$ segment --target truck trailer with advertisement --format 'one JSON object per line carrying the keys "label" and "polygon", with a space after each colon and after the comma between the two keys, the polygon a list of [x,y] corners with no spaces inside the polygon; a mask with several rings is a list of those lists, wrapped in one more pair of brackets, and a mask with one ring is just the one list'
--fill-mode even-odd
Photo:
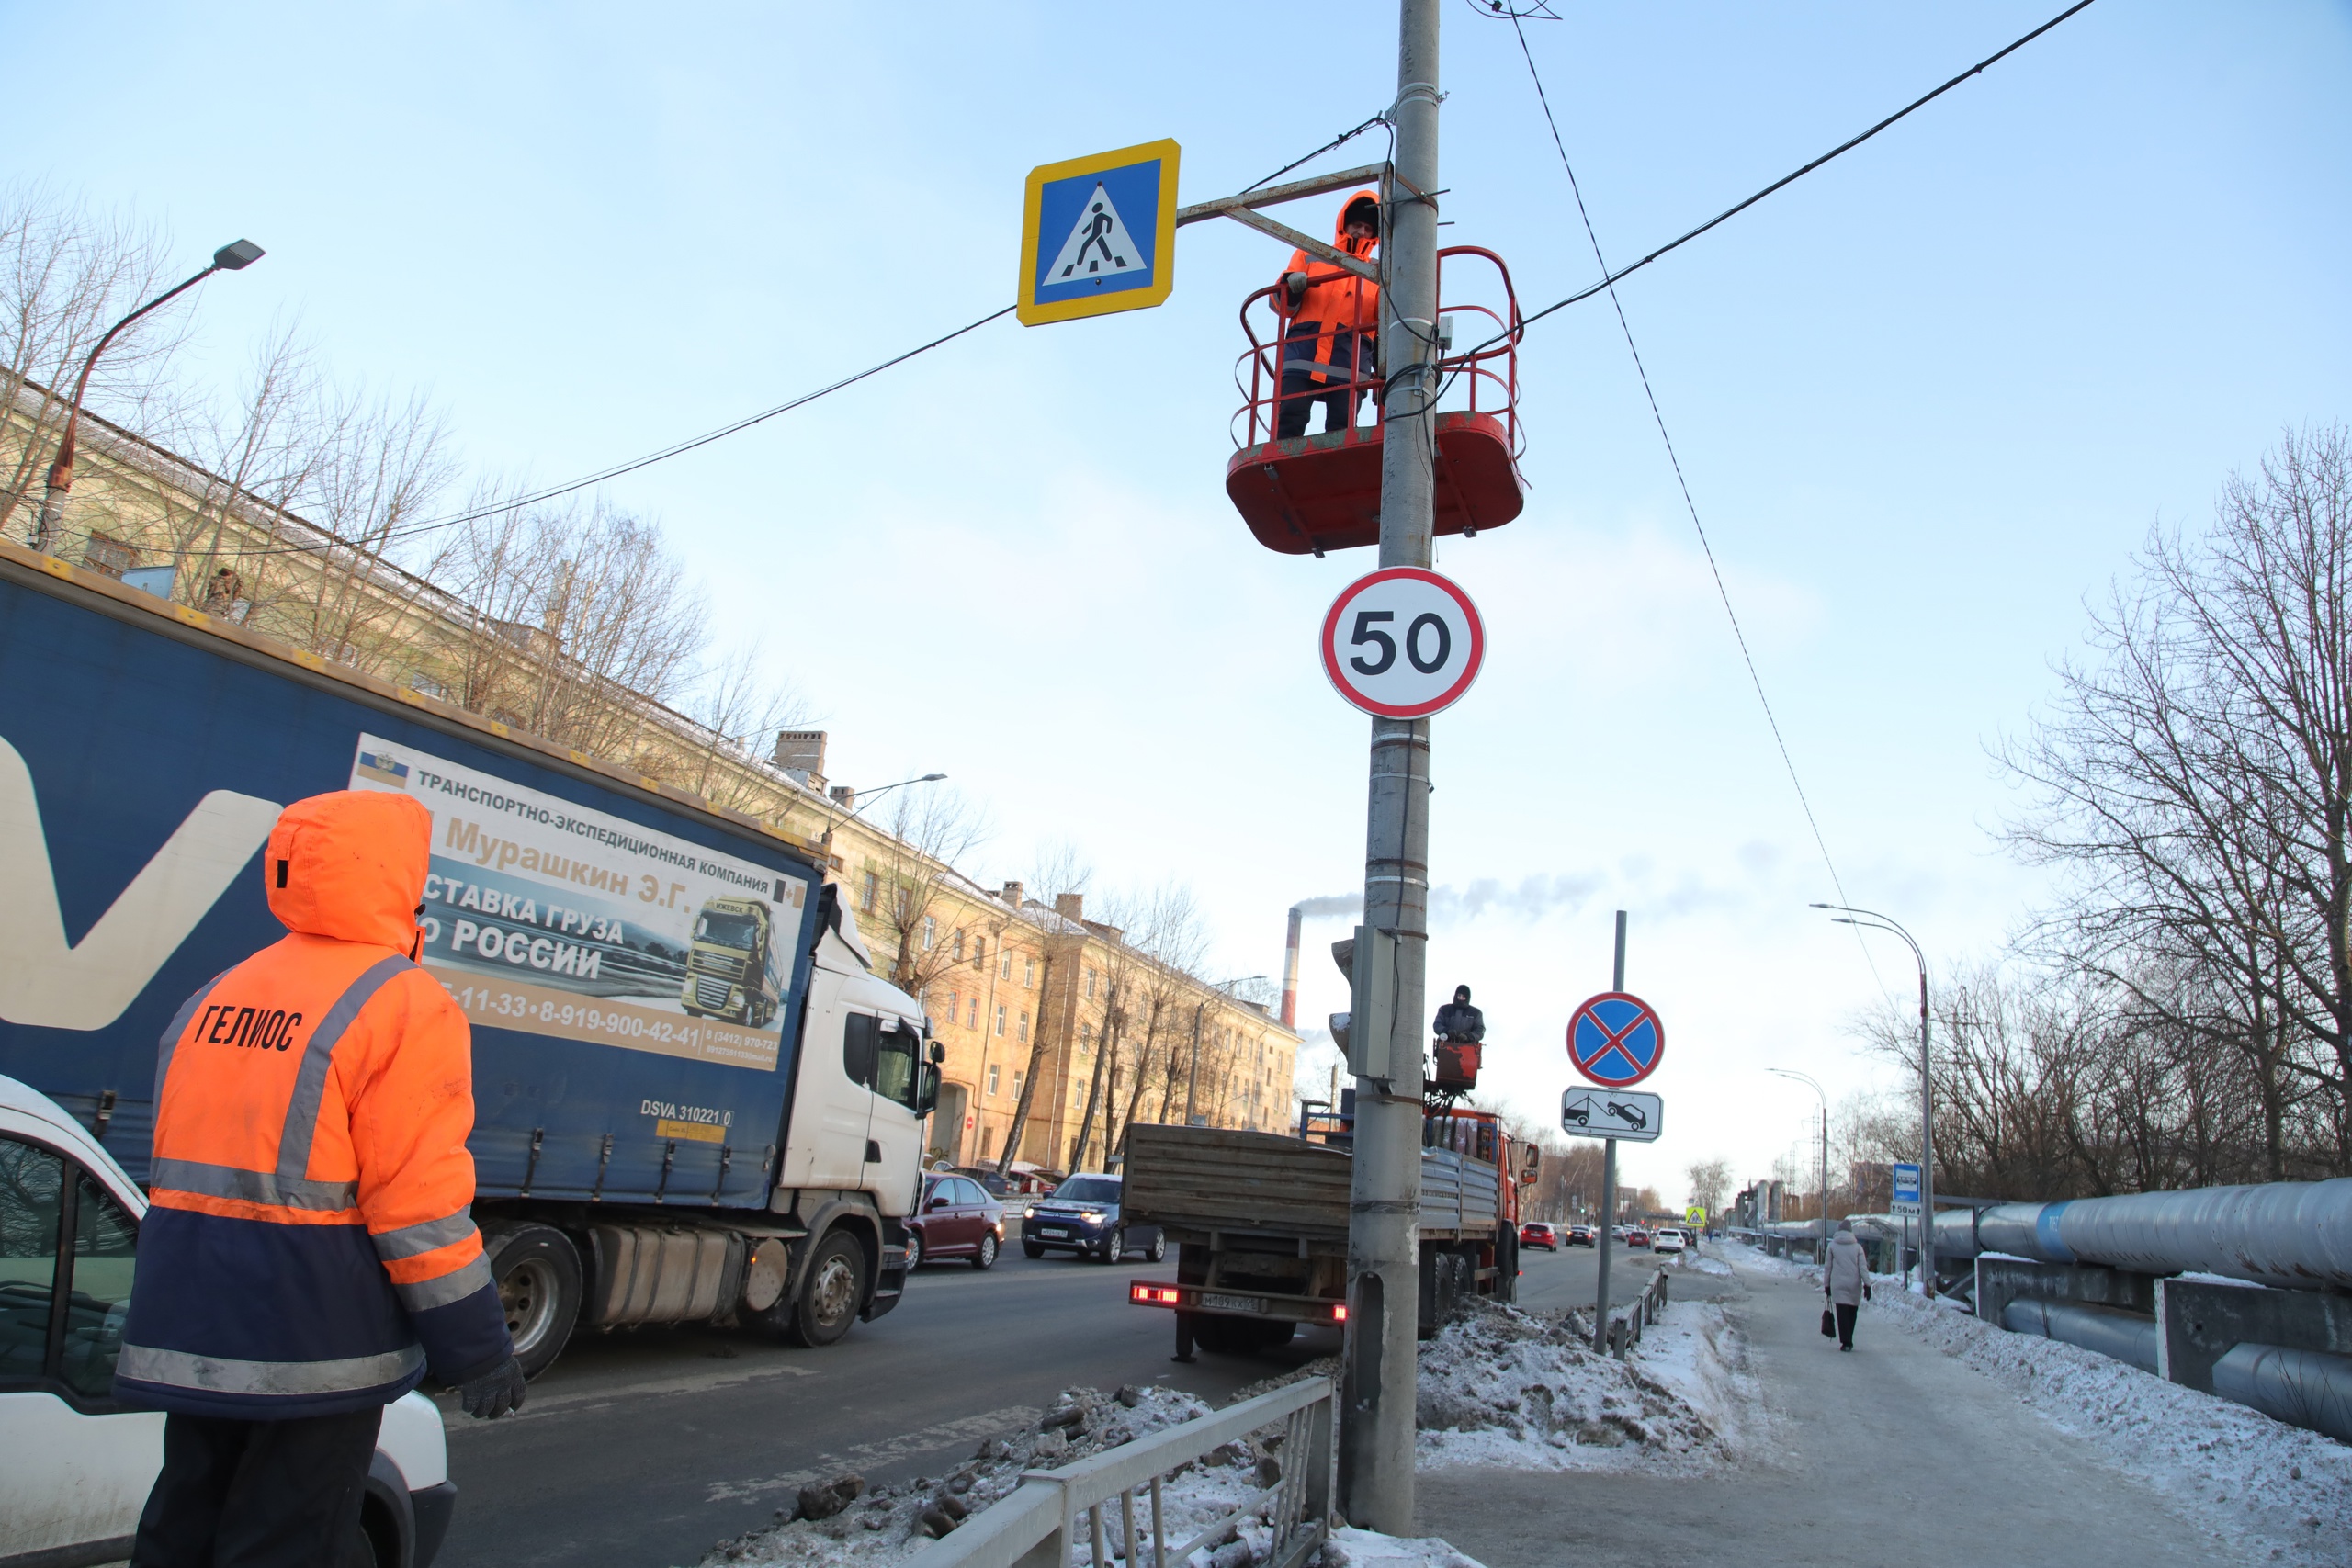
{"label": "truck trailer with advertisement", "polygon": [[[1302,1135],[1167,1125],[1133,1125],[1125,1146],[1125,1213],[1129,1225],[1156,1224],[1178,1248],[1177,1280],[1132,1280],[1130,1303],[1173,1310],[1178,1359],[1190,1359],[1194,1346],[1219,1353],[1243,1353],[1285,1344],[1301,1325],[1342,1325],[1348,1312],[1348,1247],[1352,1158],[1346,1123],[1333,1118],[1319,1129],[1302,1123]],[[1535,1180],[1538,1149],[1511,1140],[1490,1113],[1450,1107],[1426,1116],[1420,1173],[1419,1332],[1429,1338],[1466,1295],[1514,1300],[1518,1275],[1519,1187]]]}
{"label": "truck trailer with advertisement", "polygon": [[419,957],[472,1022],[478,1220],[526,1371],[543,1371],[579,1328],[690,1321],[740,1324],[823,1345],[896,1305],[906,1281],[903,1223],[914,1203],[939,1055],[918,1001],[875,975],[854,920],[808,848],[749,818],[62,561],[0,545],[0,1072],[48,1095],[87,1126],[135,1180],[146,1180],[158,1039],[182,1001],[208,979],[285,934],[266,909],[257,856],[277,812],[291,800],[339,788],[403,792],[427,807],[434,829]]}

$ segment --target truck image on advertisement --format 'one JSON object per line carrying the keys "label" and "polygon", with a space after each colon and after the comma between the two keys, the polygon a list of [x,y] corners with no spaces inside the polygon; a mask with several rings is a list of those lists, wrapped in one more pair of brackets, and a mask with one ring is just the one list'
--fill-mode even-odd
{"label": "truck image on advertisement", "polygon": [[918,1001],[876,976],[854,919],[804,845],[758,822],[66,563],[0,542],[0,1072],[46,1095],[88,1129],[134,1181],[146,1181],[159,1037],[182,1002],[208,979],[285,935],[266,908],[257,854],[285,804],[332,789],[405,792],[432,816],[432,846],[417,959],[467,1010],[472,1028],[478,1221],[526,1371],[543,1371],[575,1331],[669,1322],[732,1323],[822,1346],[895,1307],[906,1285],[906,1234],[941,1057]]}
{"label": "truck image on advertisement", "polygon": [[773,920],[766,904],[761,900],[722,897],[706,900],[695,919],[681,996],[684,1010],[691,1017],[712,1017],[763,1029],[776,1012],[783,978],[775,956]]}

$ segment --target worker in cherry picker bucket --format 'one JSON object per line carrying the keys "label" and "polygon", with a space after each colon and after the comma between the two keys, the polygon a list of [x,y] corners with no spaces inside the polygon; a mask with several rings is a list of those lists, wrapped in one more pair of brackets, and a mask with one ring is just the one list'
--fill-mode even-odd
{"label": "worker in cherry picker bucket", "polygon": [[[1311,404],[1323,402],[1326,432],[1351,426],[1359,400],[1368,393],[1375,365],[1379,286],[1297,250],[1293,253],[1275,295],[1275,308],[1284,322],[1276,434],[1280,439],[1304,435]],[[1370,262],[1379,243],[1381,214],[1376,194],[1365,189],[1348,198],[1335,223],[1334,246]]]}

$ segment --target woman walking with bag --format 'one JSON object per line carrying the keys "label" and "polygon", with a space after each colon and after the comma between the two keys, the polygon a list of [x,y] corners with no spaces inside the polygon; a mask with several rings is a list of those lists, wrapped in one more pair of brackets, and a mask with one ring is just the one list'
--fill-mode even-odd
{"label": "woman walking with bag", "polygon": [[1853,1334],[1860,1303],[1871,1297],[1866,1254],[1852,1231],[1851,1221],[1840,1221],[1826,1251],[1823,1273],[1825,1294],[1832,1303],[1836,1332],[1841,1351],[1850,1352],[1853,1348]]}

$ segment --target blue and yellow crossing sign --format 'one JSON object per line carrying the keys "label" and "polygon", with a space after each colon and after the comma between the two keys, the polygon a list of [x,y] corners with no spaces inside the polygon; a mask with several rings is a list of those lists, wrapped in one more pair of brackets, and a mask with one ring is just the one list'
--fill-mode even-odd
{"label": "blue and yellow crossing sign", "polygon": [[1173,140],[1164,140],[1036,167],[1026,179],[1022,259],[1016,314],[1025,326],[1156,306],[1172,292],[1179,146]]}

